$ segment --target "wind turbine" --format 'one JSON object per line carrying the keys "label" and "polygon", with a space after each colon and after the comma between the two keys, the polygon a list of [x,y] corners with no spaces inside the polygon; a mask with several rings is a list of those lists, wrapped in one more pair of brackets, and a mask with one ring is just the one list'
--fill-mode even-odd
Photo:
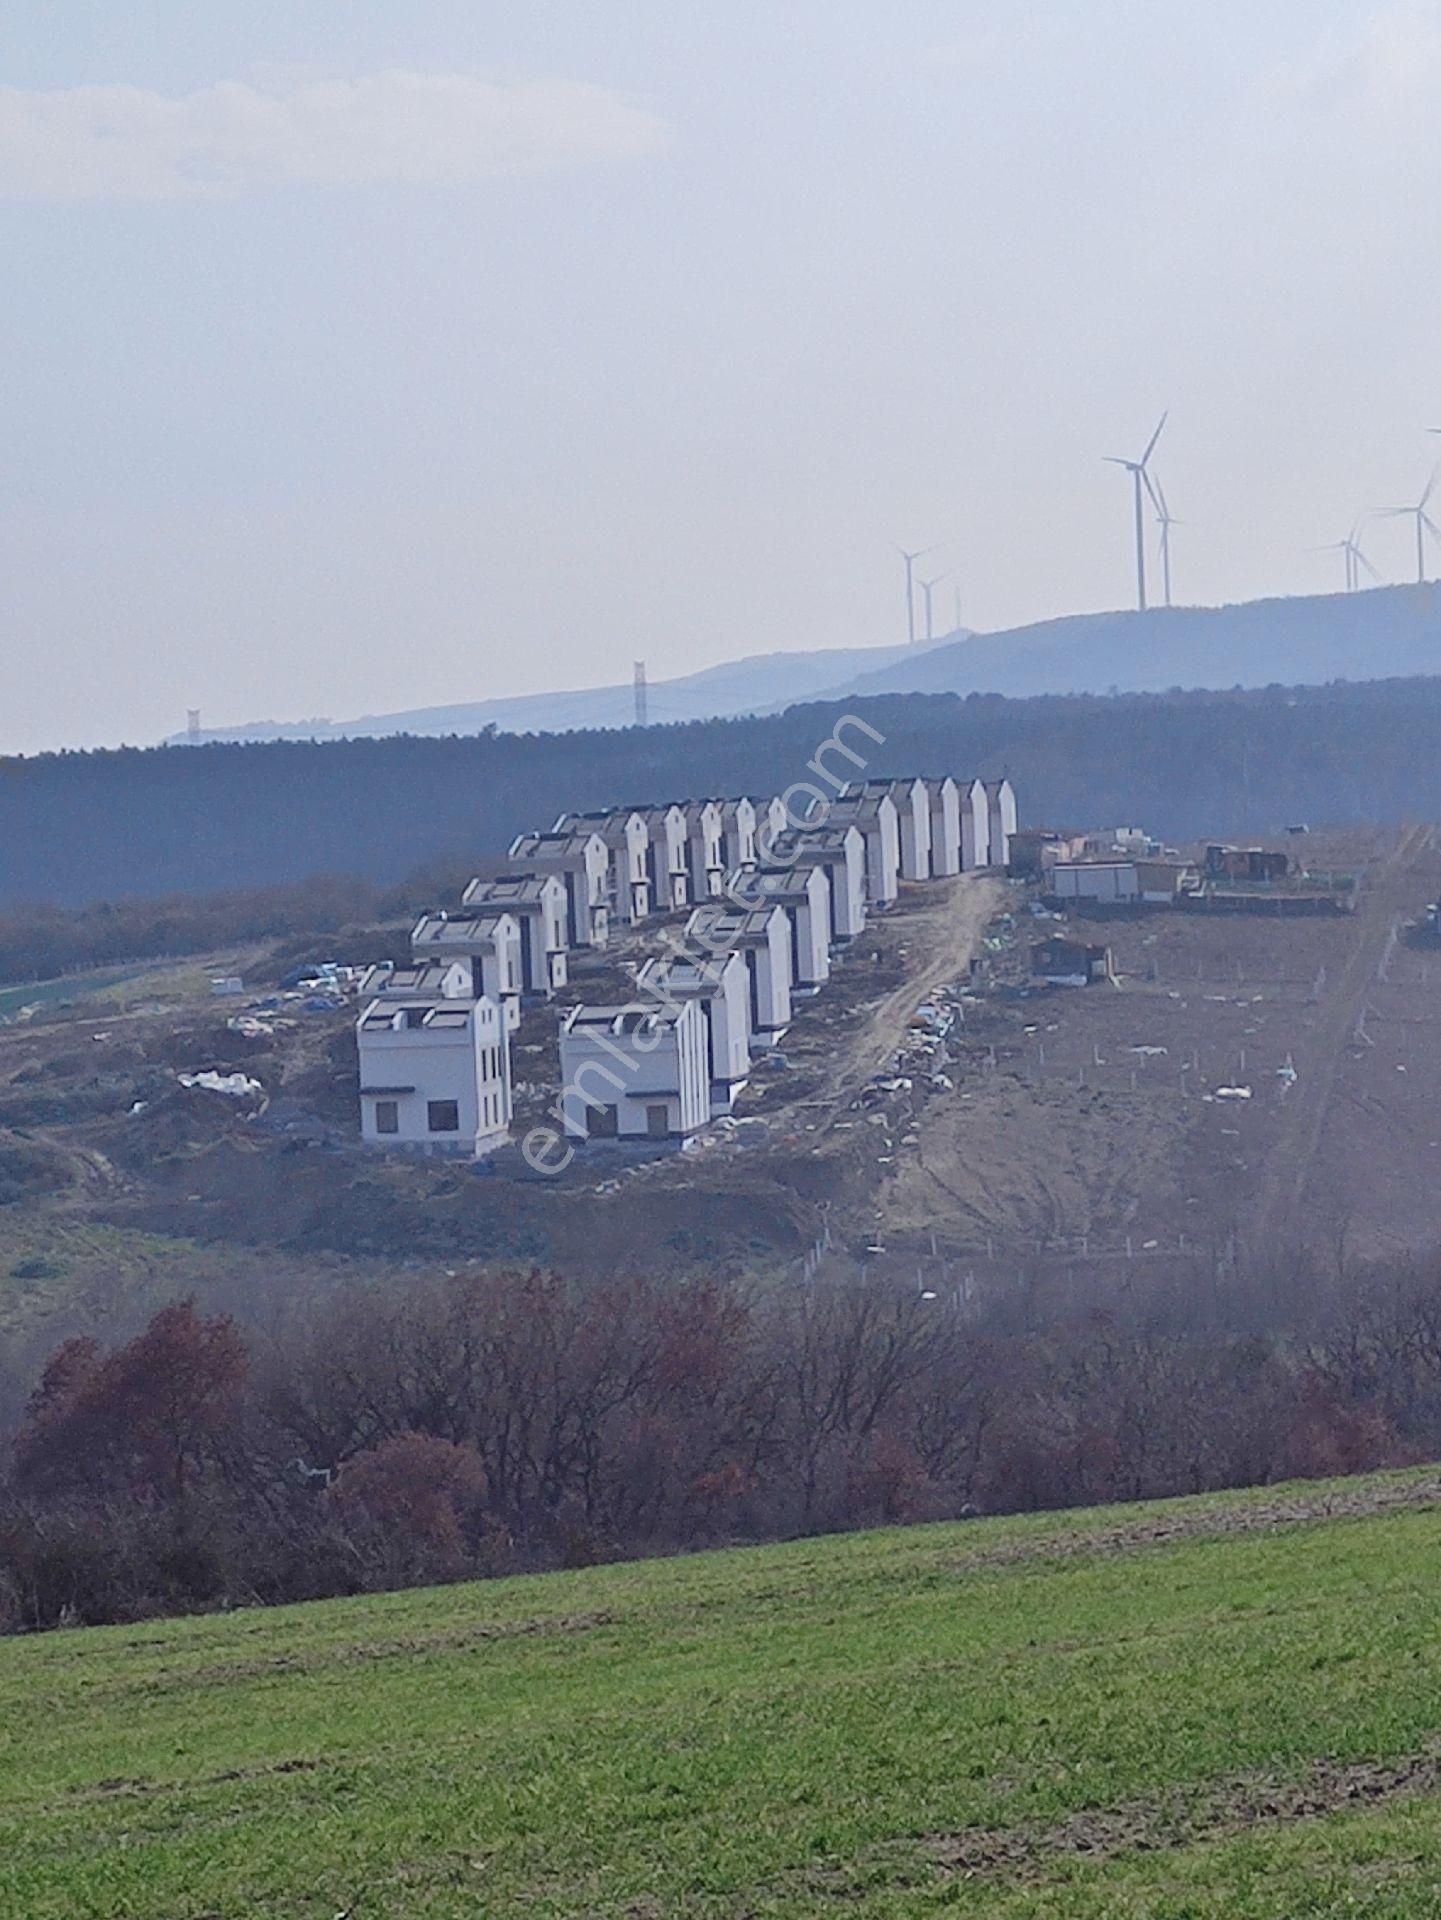
{"label": "wind turbine", "polygon": [[1347,537],[1341,541],[1327,544],[1311,550],[1321,552],[1338,552],[1343,555],[1345,572],[1345,588],[1348,593],[1359,589],[1362,569],[1375,582],[1380,583],[1381,577],[1359,545],[1358,536],[1366,516],[1362,516],[1353,525]]}
{"label": "wind turbine", "polygon": [[1168,414],[1164,412],[1141,458],[1137,461],[1115,456],[1105,456],[1106,463],[1122,465],[1132,477],[1134,500],[1134,519],[1137,573],[1138,610],[1145,611],[1147,606],[1145,572],[1144,528],[1143,523],[1143,489],[1149,486],[1147,464],[1164,428]]}
{"label": "wind turbine", "polygon": [[1157,521],[1160,527],[1159,547],[1163,570],[1164,604],[1169,609],[1172,605],[1170,538],[1170,530],[1173,525],[1184,524],[1170,514],[1163,487],[1158,475],[1153,481],[1149,473],[1143,472],[1143,479],[1156,511]]}
{"label": "wind turbine", "polygon": [[919,559],[939,550],[941,542],[925,549],[913,550],[897,549],[904,562],[906,579],[906,595],[908,643],[914,646],[916,639],[914,590],[915,586],[914,563]]}
{"label": "wind turbine", "polygon": [[1425,533],[1429,530],[1437,539],[1441,539],[1441,530],[1426,510],[1441,471],[1441,465],[1434,469],[1419,501],[1415,505],[1384,508],[1375,510],[1386,517],[1414,517],[1416,526],[1417,584],[1425,584]]}
{"label": "wind turbine", "polygon": [[949,576],[949,571],[928,580],[918,581],[923,597],[925,633],[926,641],[931,643],[934,639],[933,608],[932,595],[934,587]]}

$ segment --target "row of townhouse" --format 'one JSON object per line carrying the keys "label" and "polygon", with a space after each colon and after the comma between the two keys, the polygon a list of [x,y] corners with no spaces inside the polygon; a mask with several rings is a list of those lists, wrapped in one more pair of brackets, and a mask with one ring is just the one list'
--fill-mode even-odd
{"label": "row of townhouse", "polygon": [[[520,834],[509,847],[509,874],[470,883],[463,902],[479,916],[508,911],[520,922],[524,992],[549,995],[565,983],[567,951],[607,946],[612,927],[632,927],[654,916],[725,897],[730,875],[773,863],[772,856],[790,834],[811,828],[791,818],[781,797],[757,800],[743,796],[561,814],[549,831]],[[881,910],[894,902],[900,881],[919,881],[1007,863],[1017,817],[1014,792],[1008,779],[958,781],[948,777],[869,781],[845,786],[815,818],[831,832],[854,826],[862,841],[861,900],[868,910]],[[435,929],[431,936],[443,943],[450,937]]]}
{"label": "row of townhouse", "polygon": [[[772,1046],[789,1025],[793,993],[819,992],[829,979],[833,955],[863,931],[869,914],[894,902],[900,880],[945,877],[1004,856],[1017,819],[1010,783],[940,780],[875,781],[849,787],[812,822],[790,823],[783,808],[751,807],[749,861],[724,870],[717,898],[692,910],[679,955],[645,962],[637,978],[637,998],[618,1005],[583,1005],[572,1010],[562,1025],[560,1119],[572,1139],[621,1138],[688,1139],[715,1118],[730,1112],[756,1053]],[[663,869],[672,879],[665,898],[682,905],[682,859],[666,845]]]}
{"label": "row of townhouse", "polygon": [[[613,928],[691,907],[682,954],[646,961],[636,983],[642,998],[619,1006],[582,1006],[568,1014],[560,1037],[565,1130],[575,1136],[687,1137],[733,1104],[755,1052],[773,1044],[790,1023],[792,994],[818,991],[829,978],[832,955],[897,898],[899,884],[1005,863],[1017,812],[1010,782],[944,778],[868,781],[843,787],[831,804],[797,825],[781,800],[738,797],[560,815],[551,830],[517,836],[505,875],[470,882],[459,914],[426,913],[412,929],[412,968],[372,969],[362,984],[360,1019],[362,1137],[373,1145],[483,1154],[507,1137],[511,1117],[509,1043],[525,1000],[549,998],[567,983],[568,953],[607,945]],[[596,1100],[584,1088],[603,1079],[615,1097]]]}

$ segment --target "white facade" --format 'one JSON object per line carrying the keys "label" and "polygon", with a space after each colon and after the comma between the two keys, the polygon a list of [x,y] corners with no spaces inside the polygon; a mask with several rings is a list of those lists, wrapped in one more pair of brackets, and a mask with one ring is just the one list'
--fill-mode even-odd
{"label": "white facade", "polygon": [[636,810],[620,808],[581,814],[564,814],[556,825],[566,831],[586,830],[598,833],[607,847],[610,859],[608,886],[611,917],[615,923],[633,925],[649,917],[652,910],[649,868],[649,833],[644,816]]}
{"label": "white facade", "polygon": [[976,778],[963,778],[958,783],[963,871],[975,871],[990,866],[990,802],[984,782]]}
{"label": "white facade", "polygon": [[751,1056],[750,993],[748,968],[739,950],[712,957],[687,954],[645,962],[637,976],[638,997],[666,1006],[694,999],[700,1004],[707,1026],[711,1114],[729,1113],[749,1074]]}
{"label": "white facade", "polygon": [[774,904],[783,906],[791,923],[791,965],[793,985],[817,989],[830,978],[829,957],[831,914],[829,881],[823,867],[813,866],[792,872],[758,871],[749,875],[732,875],[729,884],[734,899],[750,908]]}
{"label": "white facade", "polygon": [[710,1118],[710,1078],[706,1022],[699,1001],[692,999],[670,1006],[575,1007],[567,1017],[560,1033],[561,1112],[565,1131],[573,1138],[686,1138],[705,1125]]}
{"label": "white facade", "polygon": [[509,874],[493,879],[473,879],[462,894],[463,905],[479,912],[508,912],[517,920],[521,934],[522,976],[526,993],[547,997],[567,983],[567,898],[564,882],[557,874]]}
{"label": "white facade", "polygon": [[852,941],[864,928],[866,915],[865,898],[865,840],[857,826],[841,824],[789,833],[777,844],[776,865],[780,869],[819,864],[825,868],[830,889],[831,922],[829,931],[832,944]]}
{"label": "white facade", "polygon": [[989,862],[992,866],[1003,868],[1008,865],[1010,836],[1017,830],[1017,810],[1014,792],[1008,779],[1002,778],[984,783],[988,804],[990,837]]}
{"label": "white facade", "polygon": [[1103,902],[1125,902],[1137,900],[1140,891],[1137,869],[1134,862],[1095,862],[1057,863],[1048,870],[1047,889],[1057,899],[1085,899]]}
{"label": "white facade", "polygon": [[512,844],[508,856],[515,870],[524,872],[557,873],[565,885],[567,902],[567,944],[571,947],[604,948],[608,943],[610,853],[603,838],[595,832],[560,832],[519,835]]}
{"label": "white facade", "polygon": [[699,904],[719,897],[723,890],[726,869],[724,816],[720,803],[715,801],[689,802],[686,809],[688,852],[690,867],[690,896],[693,903]]}
{"label": "white facade", "polygon": [[507,1032],[513,1032],[519,1023],[522,993],[524,988],[521,927],[515,917],[504,910],[452,917],[443,912],[423,915],[410,935],[412,955],[417,965],[464,955],[472,965],[472,991],[476,997],[487,996],[501,1008]]}
{"label": "white facade", "polygon": [[690,903],[690,872],[687,825],[684,809],[675,803],[648,811],[645,816],[648,835],[648,872],[653,910],[658,912],[682,909]]}
{"label": "white facade", "polygon": [[[371,1147],[479,1157],[505,1142],[512,1118],[509,1041],[500,1008],[490,998],[470,999],[467,967],[456,967],[464,993],[409,995],[394,987],[367,1002],[357,1021],[362,1140]],[[425,968],[427,974],[446,969]]]}
{"label": "white facade", "polygon": [[749,871],[754,867],[756,860],[756,813],[753,801],[743,796],[721,801],[724,847],[724,865],[727,872],[738,870]]}
{"label": "white facade", "polygon": [[753,799],[755,818],[755,857],[758,864],[765,865],[770,861],[775,844],[793,827],[780,796]]}
{"label": "white facade", "polygon": [[939,778],[928,778],[925,783],[929,800],[930,816],[931,869],[934,878],[956,877],[962,870],[962,843],[960,793],[955,781],[949,775]]}
{"label": "white facade", "polygon": [[781,905],[767,904],[748,909],[717,905],[695,910],[686,925],[687,946],[705,955],[739,952],[747,967],[749,991],[749,1024],[755,1038],[772,1043],[791,1024],[791,919]]}
{"label": "white facade", "polygon": [[900,868],[900,839],[897,809],[888,791],[872,792],[853,785],[834,802],[827,818],[829,824],[854,824],[862,833],[866,848],[865,895],[868,908],[879,911],[893,905],[897,897]]}
{"label": "white facade", "polygon": [[890,783],[890,793],[897,810],[900,839],[900,872],[903,879],[914,882],[927,880],[931,876],[930,853],[930,799],[924,780],[918,778],[910,780],[897,780]]}

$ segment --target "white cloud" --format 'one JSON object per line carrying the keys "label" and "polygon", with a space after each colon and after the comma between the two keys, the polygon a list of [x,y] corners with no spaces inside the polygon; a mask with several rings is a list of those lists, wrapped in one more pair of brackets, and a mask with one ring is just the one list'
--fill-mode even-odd
{"label": "white cloud", "polygon": [[292,184],[361,185],[388,182],[442,186],[654,152],[666,137],[662,121],[601,87],[562,79],[499,83],[468,76],[390,70],[353,80],[319,80],[282,93],[228,80],[176,98],[125,85],[95,85],[43,92],[0,86],[0,199],[35,201],[227,199],[250,189]]}

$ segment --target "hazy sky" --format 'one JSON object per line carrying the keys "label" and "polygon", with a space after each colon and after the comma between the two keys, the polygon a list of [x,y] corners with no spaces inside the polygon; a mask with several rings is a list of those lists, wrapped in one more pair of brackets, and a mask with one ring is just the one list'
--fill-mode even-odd
{"label": "hazy sky", "polygon": [[[1441,423],[1441,4],[1412,0],[894,0],[513,3],[254,0],[226,9],[164,0],[35,0],[0,17],[0,372],[4,393],[0,537],[0,749],[155,739],[200,705],[207,724],[370,711],[624,678],[641,655],[655,678],[747,651],[902,639],[899,544],[945,543],[968,624],[989,628],[1126,601],[1132,590],[1126,479],[1099,456],[1138,453],[1163,406],[1172,410],[1157,462],[1174,511],[1177,597],[1210,600],[1339,586],[1340,558],[1305,549],[1342,536],[1359,508],[1420,494]],[[1407,572],[1408,534],[1394,522],[1368,539],[1384,574]]]}

